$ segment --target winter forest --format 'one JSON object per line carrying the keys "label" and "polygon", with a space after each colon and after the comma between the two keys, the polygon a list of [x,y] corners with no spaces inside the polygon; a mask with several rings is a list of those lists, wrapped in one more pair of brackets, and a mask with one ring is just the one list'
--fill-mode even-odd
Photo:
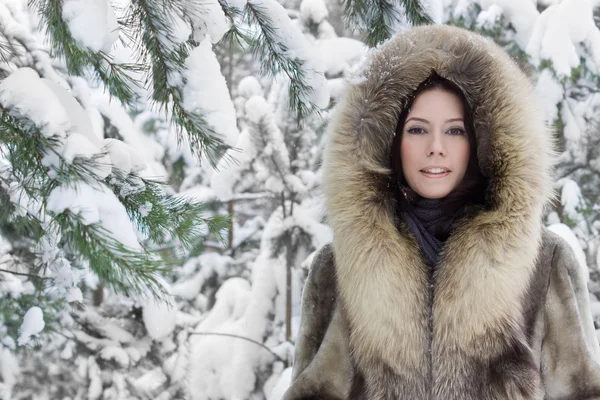
{"label": "winter forest", "polygon": [[314,253],[333,238],[323,208],[320,168],[328,118],[341,91],[369,52],[396,32],[422,23],[446,23],[477,31],[504,47],[533,79],[560,150],[555,182],[558,195],[544,223],[571,244],[587,277],[596,327],[600,329],[600,29],[600,0],[430,0],[426,1],[318,0],[0,0],[0,399],[102,399],[279,400],[289,384],[303,287]]}

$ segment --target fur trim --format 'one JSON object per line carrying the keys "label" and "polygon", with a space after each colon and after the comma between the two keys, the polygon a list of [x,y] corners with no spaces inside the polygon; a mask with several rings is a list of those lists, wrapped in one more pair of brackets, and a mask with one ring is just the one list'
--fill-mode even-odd
{"label": "fur trim", "polygon": [[[551,195],[550,173],[553,155],[551,138],[538,107],[531,83],[502,49],[481,37],[462,29],[446,26],[427,26],[413,29],[390,40],[373,53],[359,80],[350,84],[331,121],[325,164],[325,187],[329,220],[334,232],[334,248],[339,289],[349,323],[351,348],[358,365],[378,363],[395,375],[412,382],[427,381],[429,349],[442,371],[445,355],[459,353],[465,358],[490,359],[515,347],[522,340],[523,310],[521,305],[533,272],[541,238],[543,208]],[[480,168],[490,181],[487,197],[491,207],[456,228],[446,244],[434,277],[433,297],[429,295],[429,272],[419,252],[417,243],[407,230],[399,232],[395,224],[393,194],[386,187],[389,174],[390,149],[399,115],[414,89],[434,71],[458,85],[473,108]],[[433,348],[427,349],[430,306],[433,310]],[[451,377],[437,376],[439,386],[452,385]],[[523,393],[525,388],[507,388],[508,393]],[[426,388],[414,388],[417,399]],[[382,398],[378,393],[370,398]]]}

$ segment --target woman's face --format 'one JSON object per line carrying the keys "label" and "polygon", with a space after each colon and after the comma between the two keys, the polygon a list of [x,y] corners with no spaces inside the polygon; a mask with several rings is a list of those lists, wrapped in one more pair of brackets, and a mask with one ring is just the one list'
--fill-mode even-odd
{"label": "woman's face", "polygon": [[439,199],[448,195],[462,182],[468,167],[470,152],[469,142],[464,123],[464,111],[460,99],[452,93],[438,88],[434,88],[421,93],[416,97],[408,114],[404,125],[401,142],[401,157],[403,174],[410,188],[422,197],[430,199]]}

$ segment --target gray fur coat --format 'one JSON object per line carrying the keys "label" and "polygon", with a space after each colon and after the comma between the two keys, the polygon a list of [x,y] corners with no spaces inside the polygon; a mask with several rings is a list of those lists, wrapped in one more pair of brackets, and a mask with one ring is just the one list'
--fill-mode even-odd
{"label": "gray fur coat", "polygon": [[[531,83],[502,49],[485,39],[461,29],[444,26],[420,27],[399,35],[374,51],[359,77],[351,82],[333,117],[326,153],[324,182],[329,219],[335,239],[316,256],[304,291],[300,332],[297,340],[292,384],[283,399],[454,400],[569,400],[600,399],[599,351],[589,307],[589,300],[585,281],[569,246],[560,238],[544,229],[541,221],[545,205],[552,196],[551,168],[553,154],[550,135],[538,109]],[[392,192],[386,187],[389,170],[389,153],[398,117],[413,90],[434,71],[459,85],[473,108],[480,168],[490,181],[487,196],[490,208],[460,223],[446,243],[434,273],[430,273],[419,252],[418,245],[406,227],[397,228]]]}

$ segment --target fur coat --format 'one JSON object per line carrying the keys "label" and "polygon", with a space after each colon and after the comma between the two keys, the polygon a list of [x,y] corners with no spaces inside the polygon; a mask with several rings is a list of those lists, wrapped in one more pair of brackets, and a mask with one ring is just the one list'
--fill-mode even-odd
{"label": "fur coat", "polygon": [[[375,50],[357,78],[351,80],[330,124],[324,169],[324,184],[329,222],[334,232],[334,242],[321,250],[314,260],[305,289],[291,385],[283,399],[454,400],[571,400],[600,399],[599,350],[592,319],[585,280],[569,245],[542,226],[543,211],[552,194],[552,139],[537,105],[531,83],[503,50],[480,36],[450,26],[426,26],[406,31]],[[398,117],[414,89],[433,71],[459,85],[473,109],[480,167],[489,182],[486,209],[456,225],[433,271],[426,266],[414,237],[395,216],[393,195],[388,186],[390,149]]]}

